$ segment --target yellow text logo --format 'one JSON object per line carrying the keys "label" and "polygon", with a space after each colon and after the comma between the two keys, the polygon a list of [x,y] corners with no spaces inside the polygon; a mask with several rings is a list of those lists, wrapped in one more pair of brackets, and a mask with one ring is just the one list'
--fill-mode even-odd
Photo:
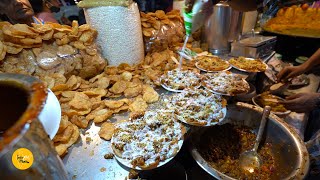
{"label": "yellow text logo", "polygon": [[19,148],[13,153],[12,158],[12,162],[15,167],[20,170],[24,170],[30,168],[32,166],[34,159],[33,155],[31,151],[25,148]]}

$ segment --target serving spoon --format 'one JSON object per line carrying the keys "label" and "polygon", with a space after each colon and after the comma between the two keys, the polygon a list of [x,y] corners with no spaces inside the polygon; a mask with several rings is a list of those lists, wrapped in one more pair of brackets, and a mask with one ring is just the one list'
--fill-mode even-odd
{"label": "serving spoon", "polygon": [[257,152],[257,150],[259,146],[265,127],[265,126],[271,110],[271,107],[269,106],[265,106],[263,112],[262,117],[259,128],[255,143],[253,149],[240,154],[239,161],[240,168],[251,173],[253,173],[255,169],[260,168],[262,162],[261,158]]}

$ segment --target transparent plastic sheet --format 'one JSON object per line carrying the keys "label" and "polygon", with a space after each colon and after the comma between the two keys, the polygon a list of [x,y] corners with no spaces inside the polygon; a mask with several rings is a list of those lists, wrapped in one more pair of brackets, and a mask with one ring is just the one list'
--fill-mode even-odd
{"label": "transparent plastic sheet", "polygon": [[169,49],[183,42],[185,34],[185,32],[182,18],[179,11],[175,10],[166,14],[162,11],[156,11],[156,13],[141,13],[142,28],[145,47],[145,52],[148,53],[155,52],[159,52],[164,50]]}

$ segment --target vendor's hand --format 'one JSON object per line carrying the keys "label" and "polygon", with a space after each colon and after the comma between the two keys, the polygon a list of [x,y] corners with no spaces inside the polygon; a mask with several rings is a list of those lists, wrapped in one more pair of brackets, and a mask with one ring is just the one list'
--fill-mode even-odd
{"label": "vendor's hand", "polygon": [[278,82],[282,81],[286,81],[291,78],[295,77],[304,73],[305,72],[305,68],[304,67],[300,65],[301,66],[296,66],[286,67],[279,72],[277,76]]}
{"label": "vendor's hand", "polygon": [[320,99],[320,93],[302,93],[294,95],[293,95],[286,98],[286,99],[282,104],[289,110],[300,113],[309,112],[316,108],[318,103]]}

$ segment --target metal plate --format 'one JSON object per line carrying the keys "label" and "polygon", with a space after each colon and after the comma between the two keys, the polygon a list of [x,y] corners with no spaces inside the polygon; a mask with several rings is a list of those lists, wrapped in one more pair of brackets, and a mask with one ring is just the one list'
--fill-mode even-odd
{"label": "metal plate", "polygon": [[218,122],[212,123],[208,125],[208,124],[204,126],[197,125],[190,123],[187,122],[183,120],[177,119],[180,121],[186,124],[194,126],[203,127],[208,127],[216,125],[222,122],[224,121],[222,120],[224,120],[227,113],[227,109],[225,106],[221,111],[223,112],[224,116],[221,118],[220,118]]}
{"label": "metal plate", "polygon": [[199,66],[197,61],[195,64],[195,66],[200,70],[205,72],[212,73],[224,71],[227,71],[231,69],[232,67],[228,61],[226,61],[229,65],[229,67],[223,70],[216,71],[212,71],[204,69],[200,67]]}
{"label": "metal plate", "polygon": [[[172,92],[183,92],[183,88],[182,90],[175,89],[172,89],[172,88],[162,83],[161,84],[161,86],[165,89]],[[193,73],[196,74],[199,78],[199,84],[201,80],[201,76],[200,73]],[[165,78],[165,75],[162,75],[159,79],[160,82],[162,82],[163,78]],[[200,88],[201,87],[201,83],[200,85],[194,87],[196,88]],[[188,88],[187,86],[186,88]]]}
{"label": "metal plate", "polygon": [[[285,116],[291,113],[291,112],[292,111],[288,110],[284,112],[280,112],[270,111],[273,113],[277,115],[283,117],[281,116]],[[261,97],[261,93],[260,95],[258,95],[252,98],[252,100],[253,104],[254,104],[259,107],[262,107],[261,104],[258,103],[257,98],[260,98]],[[286,100],[282,98],[274,95],[271,96],[273,96],[277,99],[279,99],[284,101]]]}
{"label": "metal plate", "polygon": [[253,36],[255,37],[251,37],[243,39],[238,42],[241,45],[246,46],[257,47],[267,43],[269,43],[276,40],[276,37],[274,36]]}
{"label": "metal plate", "polygon": [[[226,116],[227,112],[227,107],[223,107],[221,110],[223,113],[223,117],[218,120],[220,121],[213,123],[202,126],[197,124],[190,123],[181,119],[177,118],[179,121],[183,123],[188,127],[188,125],[195,127],[208,127],[216,125],[220,123],[222,123]],[[161,100],[159,100],[160,102],[166,99],[170,96],[172,96],[172,92],[171,94],[165,95],[163,96]],[[226,101],[228,101],[225,98],[221,97],[223,99]],[[158,107],[154,108],[154,109],[158,109],[156,108]],[[165,104],[162,105],[165,106]],[[222,104],[221,105],[222,107]]]}
{"label": "metal plate", "polygon": [[[68,154],[63,158],[63,162],[70,178],[83,180],[90,179],[123,179],[128,176],[129,170],[122,166],[117,163],[116,159],[104,159],[104,155],[112,152],[111,143],[100,138],[98,133],[101,127],[92,122],[88,129],[84,129],[80,130],[80,137],[77,143],[72,146],[68,151]],[[110,120],[114,121],[128,118],[128,114],[124,114],[116,116]],[[87,142],[87,138],[90,138],[91,140]]]}
{"label": "metal plate", "polygon": [[[232,67],[238,70],[245,72],[252,73],[263,72],[265,71],[251,71],[243,69],[240,68],[236,66],[231,63],[230,63]],[[261,61],[265,66],[267,70],[268,66],[265,62]],[[255,60],[257,59],[251,58],[244,58],[247,60]]]}
{"label": "metal plate", "polygon": [[[142,169],[139,167],[133,167],[129,160],[124,159],[117,156],[116,155],[114,156],[119,163],[120,161],[120,163],[128,168],[138,170],[149,170],[153,169],[158,168],[166,164],[172,160],[178,153],[180,151],[183,144],[184,140],[180,140],[178,143],[179,147],[179,151],[172,157],[168,159],[167,159],[164,161],[159,162],[159,165],[157,167],[153,168]],[[111,142],[112,144],[113,140],[112,138]]]}
{"label": "metal plate", "polygon": [[203,86],[204,88],[213,93],[218,95],[227,96],[234,96],[236,95],[226,94],[228,93],[223,93],[216,91],[215,91],[211,89],[206,86]]}
{"label": "metal plate", "polygon": [[[173,89],[163,84],[160,85],[166,90],[172,92],[180,93],[184,91],[185,90],[179,90]],[[201,85],[197,86],[195,88],[197,89],[201,87]]]}
{"label": "metal plate", "polygon": [[[306,74],[302,74],[302,75],[297,76],[291,79],[291,84],[290,82],[289,87],[293,88],[295,87],[299,87],[306,86],[310,84],[310,79]],[[294,80],[296,80],[299,79],[298,82],[293,83]]]}
{"label": "metal plate", "polygon": [[[162,87],[168,91],[179,93],[184,91],[183,90],[179,90],[173,89],[163,84],[161,84]],[[161,80],[160,79],[160,81],[161,81]]]}
{"label": "metal plate", "polygon": [[[240,95],[245,93],[233,94],[224,93],[217,91],[213,90],[205,85],[203,85],[203,87],[213,93],[218,94],[216,95],[229,96],[235,96]],[[242,79],[243,82],[248,84],[250,86],[248,82],[244,79]]]}

